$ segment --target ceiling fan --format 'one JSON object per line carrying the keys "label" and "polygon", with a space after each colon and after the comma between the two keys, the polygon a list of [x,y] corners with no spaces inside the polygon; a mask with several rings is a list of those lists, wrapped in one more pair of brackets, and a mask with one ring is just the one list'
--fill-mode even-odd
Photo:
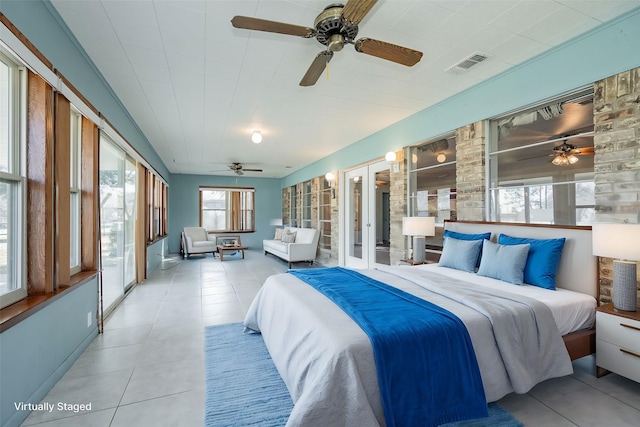
{"label": "ceiling fan", "polygon": [[244,175],[244,172],[262,172],[262,169],[254,169],[244,168],[242,164],[238,162],[234,162],[229,165],[229,168],[238,175]]}
{"label": "ceiling fan", "polygon": [[412,66],[419,62],[424,53],[386,42],[368,38],[362,38],[355,40],[359,30],[358,25],[378,0],[347,0],[346,4],[330,4],[316,17],[313,28],[244,16],[234,16],[231,22],[235,28],[253,30],[297,36],[305,38],[315,38],[320,43],[326,46],[326,50],[319,53],[315,58],[300,82],[300,86],[311,86],[315,84],[331,59],[334,53],[342,50],[345,44],[353,44],[357,52],[363,53],[407,66]]}
{"label": "ceiling fan", "polygon": [[572,165],[578,162],[579,160],[577,156],[580,155],[587,155],[594,156],[594,147],[577,148],[576,146],[568,143],[567,144],[566,139],[563,143],[557,146],[553,147],[554,154],[552,154],[553,158],[551,161],[552,164],[559,166],[563,166]]}

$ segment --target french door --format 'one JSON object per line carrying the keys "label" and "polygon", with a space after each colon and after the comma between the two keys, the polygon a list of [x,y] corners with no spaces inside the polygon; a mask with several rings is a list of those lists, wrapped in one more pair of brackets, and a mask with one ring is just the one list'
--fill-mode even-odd
{"label": "french door", "polygon": [[390,217],[389,198],[389,162],[382,161],[345,172],[344,178],[345,186],[344,198],[345,202],[344,217],[345,230],[344,249],[344,266],[355,268],[370,268],[380,264],[390,265],[389,256],[390,243],[389,238]]}

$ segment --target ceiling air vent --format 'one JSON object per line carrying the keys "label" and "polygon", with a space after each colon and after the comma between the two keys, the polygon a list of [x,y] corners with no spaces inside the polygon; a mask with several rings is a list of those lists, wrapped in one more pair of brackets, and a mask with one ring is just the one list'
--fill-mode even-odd
{"label": "ceiling air vent", "polygon": [[451,74],[460,74],[467,71],[467,70],[488,58],[488,55],[479,52],[475,52],[470,55],[466,57],[444,71]]}

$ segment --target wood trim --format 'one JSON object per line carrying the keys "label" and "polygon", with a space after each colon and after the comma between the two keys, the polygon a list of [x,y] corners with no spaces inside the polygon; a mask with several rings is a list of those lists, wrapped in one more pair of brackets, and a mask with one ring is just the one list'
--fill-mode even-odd
{"label": "wood trim", "polygon": [[53,225],[51,219],[53,215],[52,149],[53,141],[52,115],[53,103],[53,95],[52,88],[39,76],[29,71],[28,75],[27,128],[27,220],[28,227],[27,238],[27,287],[29,296],[42,295],[52,292],[53,274]]}
{"label": "wood trim", "polygon": [[0,332],[3,332],[14,326],[23,320],[34,314],[65,295],[71,290],[90,282],[98,273],[95,271],[86,271],[73,276],[73,285],[63,287],[56,292],[52,292],[42,295],[30,296],[24,299],[0,310]]}
{"label": "wood trim", "polygon": [[54,71],[57,76],[63,81],[64,85],[68,88],[93,112],[99,116],[99,112],[73,85],[59,70],[55,69]]}
{"label": "wood trim", "polygon": [[69,101],[58,92],[55,96],[55,107],[54,132],[55,136],[54,153],[55,211],[53,218],[55,231],[54,250],[55,265],[54,282],[54,289],[62,285],[68,285],[70,281],[70,165],[70,119],[71,107]]}
{"label": "wood trim", "polygon": [[98,207],[99,184],[98,179],[98,168],[99,152],[98,148],[99,132],[99,128],[91,121],[83,117],[82,122],[81,169],[80,186],[81,184],[81,266],[82,270],[97,270],[98,266],[98,253],[97,249],[99,228],[98,230],[98,217],[100,213]]}
{"label": "wood trim", "polygon": [[564,225],[550,224],[519,223],[511,222],[499,222],[483,221],[461,220],[449,220],[447,219],[443,222],[448,223],[480,224],[502,225],[505,226],[514,226],[546,228],[569,229],[587,230],[591,230],[593,228],[590,226]]}
{"label": "wood trim", "polygon": [[136,208],[135,237],[136,245],[136,280],[139,283],[146,279],[146,249],[147,245],[146,232],[145,198],[146,190],[145,180],[146,174],[146,168],[140,163],[137,164],[138,176]]}
{"label": "wood trim", "polygon": [[22,43],[48,68],[53,71],[53,64],[29,41],[5,15],[0,12],[0,20],[20,41]]}
{"label": "wood trim", "polygon": [[563,336],[563,340],[572,361],[582,357],[596,353],[596,329],[588,329],[579,331]]}

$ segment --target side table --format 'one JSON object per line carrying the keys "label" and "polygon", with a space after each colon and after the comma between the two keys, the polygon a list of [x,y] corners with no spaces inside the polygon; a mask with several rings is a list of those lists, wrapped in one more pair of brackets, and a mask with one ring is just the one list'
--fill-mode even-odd
{"label": "side table", "polygon": [[610,371],[640,383],[640,311],[630,312],[616,310],[612,304],[606,304],[597,308],[596,317],[596,360],[597,376],[601,376]]}

